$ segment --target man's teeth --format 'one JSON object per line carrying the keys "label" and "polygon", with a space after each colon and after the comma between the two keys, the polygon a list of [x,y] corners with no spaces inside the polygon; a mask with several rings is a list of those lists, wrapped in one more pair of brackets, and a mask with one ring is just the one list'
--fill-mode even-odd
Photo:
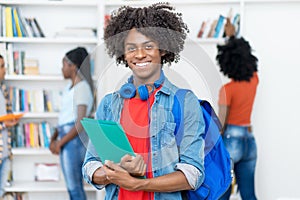
{"label": "man's teeth", "polygon": [[144,63],[136,63],[136,65],[142,67],[147,65],[151,62],[148,62]]}

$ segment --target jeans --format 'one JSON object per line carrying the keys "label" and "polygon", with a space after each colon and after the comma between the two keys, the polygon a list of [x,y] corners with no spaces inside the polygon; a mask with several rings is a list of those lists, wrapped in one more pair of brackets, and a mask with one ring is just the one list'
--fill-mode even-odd
{"label": "jeans", "polygon": [[[81,169],[83,162],[86,150],[86,148],[82,142],[80,137],[77,136],[67,143],[61,148],[60,155],[60,161],[65,180],[70,198],[70,200],[86,200],[86,195],[83,186],[82,173]],[[74,123],[69,123],[58,127],[59,137],[61,138],[65,135],[74,127]],[[84,132],[79,134],[85,134]]]}
{"label": "jeans", "polygon": [[4,193],[4,187],[6,186],[9,172],[10,162],[9,158],[7,156],[5,159],[4,157],[0,165],[0,198],[4,195],[5,191]]}
{"label": "jeans", "polygon": [[[226,147],[229,153],[234,164],[234,170],[237,186],[238,184],[238,189],[243,200],[256,200],[255,191],[255,182],[254,182],[256,162],[257,158],[257,148],[255,139],[252,133],[253,132],[249,132],[248,127],[231,125],[227,125],[227,126],[223,135],[223,140]],[[224,194],[219,200],[229,200],[231,191],[231,186]]]}

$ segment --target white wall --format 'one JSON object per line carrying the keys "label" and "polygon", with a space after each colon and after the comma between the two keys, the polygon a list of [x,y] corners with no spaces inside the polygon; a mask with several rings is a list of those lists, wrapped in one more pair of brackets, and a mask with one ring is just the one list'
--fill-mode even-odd
{"label": "white wall", "polygon": [[300,155],[300,128],[299,124],[300,100],[300,80],[299,76],[300,72],[300,47],[300,2],[295,3],[245,3],[244,37],[251,42],[259,61],[259,70],[260,82],[254,107],[253,116],[254,133],[256,137],[258,145],[258,158],[256,178],[256,187],[259,199],[268,200],[272,200],[287,197],[300,199]]}
{"label": "white wall", "polygon": [[[259,73],[260,81],[258,89],[252,117],[254,132],[258,146],[258,160],[256,174],[256,188],[258,199],[263,200],[295,199],[300,199],[300,125],[300,120],[297,115],[300,111],[300,78],[298,78],[300,71],[300,1],[295,2],[291,1],[279,1],[276,3],[272,2],[266,3],[254,2],[256,3],[245,3],[245,7],[243,19],[243,36],[248,40],[255,51],[254,54],[259,58]],[[200,60],[207,56],[198,46],[190,48],[188,43],[179,63],[166,71],[171,75],[170,79],[178,82],[180,86],[191,87],[200,98],[208,98],[216,109],[218,89],[225,80],[227,79],[216,73],[216,66],[212,66],[209,60],[214,62],[216,49],[215,44],[205,44],[202,46],[209,55],[210,59],[204,58],[208,63],[201,63]],[[105,88],[99,88],[99,97],[113,90],[121,85],[126,81],[124,74],[128,75],[128,71],[123,66],[108,68],[113,63],[108,61],[103,68],[99,77],[98,85],[104,84]],[[215,77],[215,82],[211,85],[205,74],[203,66],[207,66],[211,67],[212,73]],[[200,68],[195,68],[194,65]]]}

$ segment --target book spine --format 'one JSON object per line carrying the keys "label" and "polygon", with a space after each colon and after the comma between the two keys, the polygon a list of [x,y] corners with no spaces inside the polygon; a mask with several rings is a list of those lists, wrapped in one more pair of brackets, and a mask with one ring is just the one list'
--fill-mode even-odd
{"label": "book spine", "polygon": [[36,18],[33,18],[33,21],[39,33],[40,37],[45,37],[45,35],[40,26]]}
{"label": "book spine", "polygon": [[221,31],[223,28],[225,24],[224,25],[225,19],[225,17],[221,15],[220,15],[218,19],[217,24],[215,28],[215,32],[213,36],[214,38],[218,38],[221,32]]}
{"label": "book spine", "polygon": [[13,10],[15,9],[11,8],[11,12],[12,22],[13,33],[13,37],[18,37],[17,29],[16,22],[14,16]]}
{"label": "book spine", "polygon": [[6,28],[6,37],[13,37],[13,24],[12,20],[11,7],[5,7],[5,16],[6,22],[5,20]]}
{"label": "book spine", "polygon": [[18,17],[16,8],[13,8],[12,10],[13,14],[14,22],[15,20],[15,25],[17,33],[17,37],[22,37],[23,36],[20,25],[19,21],[19,17]]}

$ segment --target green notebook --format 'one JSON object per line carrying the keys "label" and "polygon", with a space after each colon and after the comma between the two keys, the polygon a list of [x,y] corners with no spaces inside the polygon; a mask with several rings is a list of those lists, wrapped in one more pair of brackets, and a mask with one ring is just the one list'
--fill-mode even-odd
{"label": "green notebook", "polygon": [[98,120],[89,118],[84,118],[80,121],[83,127],[88,135],[98,154],[102,161],[109,160],[115,163],[119,163],[122,157],[127,154],[134,156],[134,152],[130,144],[122,127],[119,123],[111,121]]}

